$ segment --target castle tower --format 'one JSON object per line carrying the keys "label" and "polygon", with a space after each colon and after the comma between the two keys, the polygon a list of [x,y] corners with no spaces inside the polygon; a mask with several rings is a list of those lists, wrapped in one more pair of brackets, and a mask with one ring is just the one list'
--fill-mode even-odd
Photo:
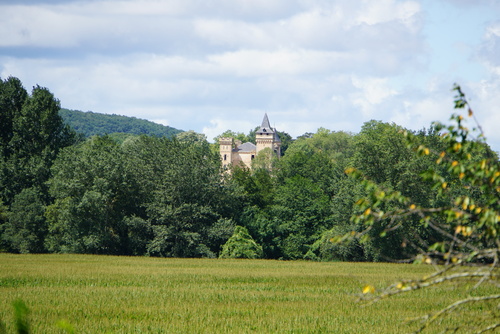
{"label": "castle tower", "polygon": [[256,145],[250,142],[242,143],[239,141],[235,141],[234,138],[228,137],[219,138],[220,154],[223,167],[227,167],[231,165],[237,166],[238,165],[244,166],[250,169],[252,168],[252,162],[258,152],[268,147],[279,159],[281,151],[280,153],[281,142],[276,130],[271,127],[269,121],[267,114],[265,114],[261,127],[256,132]]}
{"label": "castle tower", "polygon": [[233,157],[233,153],[234,139],[230,137],[225,137],[227,138],[221,138],[219,139],[220,149],[220,153],[223,166],[223,167],[227,167],[228,165],[232,163]]}
{"label": "castle tower", "polygon": [[281,154],[280,150],[281,142],[276,130],[271,127],[269,121],[268,117],[266,113],[262,122],[261,127],[257,130],[256,135],[256,151],[257,153],[263,149],[270,148],[279,158]]}

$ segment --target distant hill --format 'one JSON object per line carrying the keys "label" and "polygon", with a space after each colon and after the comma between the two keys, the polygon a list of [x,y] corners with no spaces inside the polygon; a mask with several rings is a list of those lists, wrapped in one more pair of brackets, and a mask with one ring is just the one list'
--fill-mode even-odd
{"label": "distant hill", "polygon": [[84,112],[75,110],[63,109],[60,110],[60,114],[64,121],[79,133],[83,133],[87,137],[95,135],[101,135],[117,133],[124,133],[138,135],[146,135],[172,137],[183,131],[172,127],[159,124],[146,120],[127,116],[102,114],[91,112]]}

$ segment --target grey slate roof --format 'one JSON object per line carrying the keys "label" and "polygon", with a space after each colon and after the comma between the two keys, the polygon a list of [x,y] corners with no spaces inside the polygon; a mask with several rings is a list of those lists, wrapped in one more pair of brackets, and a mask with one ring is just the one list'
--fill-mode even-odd
{"label": "grey slate roof", "polygon": [[238,146],[237,149],[238,152],[255,152],[256,150],[256,145],[252,144],[254,143],[247,142],[243,144]]}

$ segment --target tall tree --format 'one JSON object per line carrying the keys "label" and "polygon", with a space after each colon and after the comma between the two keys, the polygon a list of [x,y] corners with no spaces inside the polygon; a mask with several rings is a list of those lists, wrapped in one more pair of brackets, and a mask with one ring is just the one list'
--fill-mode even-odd
{"label": "tall tree", "polygon": [[11,112],[4,112],[4,115],[12,115],[4,118],[11,117],[12,124],[3,126],[11,129],[12,133],[6,132],[5,138],[10,138],[1,161],[0,195],[9,206],[13,200],[14,196],[26,188],[35,187],[39,188],[45,197],[47,193],[45,182],[50,178],[50,168],[60,149],[74,143],[76,138],[74,132],[64,124],[58,113],[60,106],[59,102],[46,88],[34,87],[31,96],[25,94],[18,80],[11,78],[4,85],[4,95],[2,99],[10,101],[5,108]]}
{"label": "tall tree", "polygon": [[321,189],[321,188],[310,179],[299,176],[295,176],[285,180],[285,184],[278,187],[276,191],[275,203],[270,209],[270,213],[277,225],[276,236],[280,239],[278,244],[284,259],[302,259],[309,250],[309,248],[324,230],[328,227],[329,205],[329,197]]}
{"label": "tall tree", "polygon": [[10,77],[4,81],[0,79],[0,151],[0,155],[7,157],[11,154],[8,146],[14,134],[14,118],[20,115],[22,107],[26,100],[28,95],[20,80],[14,77]]}
{"label": "tall tree", "polygon": [[55,198],[55,202],[48,209],[47,213],[50,234],[47,239],[47,247],[54,252],[65,252],[107,254],[130,254],[134,252],[127,248],[130,236],[130,229],[138,224],[137,220],[127,220],[125,218],[140,214],[140,209],[138,180],[133,179],[125,167],[126,157],[116,143],[108,137],[93,137],[84,143],[66,148],[59,156],[53,166],[53,177],[49,182],[51,195]]}
{"label": "tall tree", "polygon": [[[215,257],[221,246],[212,243],[215,231],[224,232],[220,228],[222,222],[232,218],[237,213],[234,209],[236,202],[228,195],[228,189],[223,181],[219,155],[211,151],[208,143],[198,144],[161,140],[158,144],[158,161],[151,161],[152,165],[145,165],[146,171],[154,168],[156,172],[151,180],[154,185],[150,190],[153,196],[146,205],[155,236],[149,246],[149,252],[153,255],[183,257],[191,257],[200,256]],[[226,232],[232,233],[231,226]]]}
{"label": "tall tree", "polygon": [[42,253],[46,251],[44,243],[47,232],[47,226],[44,215],[45,211],[45,205],[40,190],[36,188],[26,188],[16,195],[7,216],[8,218],[4,225],[4,229],[2,237],[8,246],[9,250],[21,253]]}
{"label": "tall tree", "polygon": [[0,81],[0,198],[9,208],[8,218],[1,227],[2,233],[2,238],[10,250],[22,252],[41,252],[45,250],[43,244],[47,228],[43,212],[50,199],[46,182],[50,177],[50,169],[54,160],[61,149],[74,143],[76,138],[74,132],[65,126],[58,113],[60,108],[59,102],[47,89],[37,86],[33,88],[31,95],[27,94],[19,80],[11,77],[5,81]]}
{"label": "tall tree", "polygon": [[[346,236],[364,236],[377,224],[382,227],[381,236],[406,228],[406,222],[410,219],[416,219],[425,230],[431,229],[440,237],[430,241],[416,230],[421,239],[421,253],[413,259],[418,263],[438,264],[435,272],[419,279],[403,280],[377,292],[373,286],[366,286],[362,291],[368,298],[377,300],[401,293],[430,288],[439,284],[450,284],[450,291],[457,289],[461,291],[457,301],[443,308],[436,307],[434,312],[423,317],[419,332],[426,330],[447,316],[460,312],[453,320],[453,328],[445,331],[485,333],[500,328],[498,319],[499,283],[498,273],[500,246],[498,238],[500,234],[500,167],[498,156],[486,145],[480,126],[475,125],[475,130],[469,131],[465,115],[452,115],[452,125],[447,126],[437,123],[436,130],[442,132],[443,145],[438,151],[410,133],[405,133],[417,155],[423,157],[431,156],[434,166],[423,173],[424,180],[430,184],[426,191],[448,200],[421,204],[410,196],[367,179],[358,171],[350,168],[349,173],[362,181],[363,185],[369,190],[368,195],[357,202],[360,214],[353,216],[354,221],[364,224],[365,230]],[[473,119],[474,115],[460,87],[456,86],[455,109],[466,108],[468,117]]]}
{"label": "tall tree", "polygon": [[[431,160],[425,157],[414,156],[412,149],[407,146],[404,133],[409,131],[397,125],[375,121],[371,121],[364,124],[360,133],[355,136],[354,144],[355,151],[350,166],[359,169],[366,177],[383,186],[389,191],[397,191],[404,194],[412,194],[416,203],[422,205],[438,199],[435,195],[431,194],[424,190],[427,185],[420,178],[421,169],[429,168],[432,164]],[[408,217],[405,223],[405,227],[397,230],[385,238],[380,238],[379,235],[384,235],[384,223],[380,222],[375,223],[370,230],[366,233],[362,243],[364,250],[364,254],[368,260],[386,260],[403,259],[415,254],[418,250],[419,239],[423,238],[431,240],[435,237],[432,231],[422,226],[415,217]],[[438,150],[440,145],[439,136],[436,132],[432,130],[428,132],[422,131],[417,134],[421,139],[433,144]],[[384,205],[384,210],[394,210],[400,206],[397,202],[389,202]],[[352,207],[352,212],[354,215],[356,208]],[[355,222],[353,226],[359,227]]]}

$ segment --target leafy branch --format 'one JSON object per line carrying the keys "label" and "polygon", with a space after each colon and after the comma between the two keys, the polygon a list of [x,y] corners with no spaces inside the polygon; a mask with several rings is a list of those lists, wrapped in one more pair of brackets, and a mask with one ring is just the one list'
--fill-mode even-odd
{"label": "leafy branch", "polygon": [[[384,227],[376,237],[385,237],[387,234],[406,227],[409,220],[418,218],[421,228],[418,232],[433,231],[431,244],[423,235],[417,235],[418,244],[413,241],[414,248],[419,250],[419,254],[411,260],[415,263],[434,264],[436,271],[432,274],[417,280],[406,280],[398,282],[377,293],[374,286],[365,286],[360,299],[372,303],[394,295],[432,287],[444,283],[457,285],[462,281],[475,281],[474,289],[483,284],[490,284],[494,287],[500,287],[498,276],[500,245],[498,238],[500,234],[500,171],[498,158],[486,145],[483,131],[476,118],[460,86],[455,85],[453,89],[456,93],[454,103],[456,109],[467,109],[467,117],[475,123],[471,131],[465,125],[466,119],[463,115],[455,114],[451,116],[452,125],[447,126],[434,122],[434,127],[441,135],[441,149],[437,149],[420,144],[417,136],[404,130],[407,146],[419,156],[435,159],[434,168],[421,173],[424,182],[431,184],[430,189],[443,205],[433,206],[419,205],[409,197],[388,187],[379,185],[365,177],[361,171],[349,167],[345,173],[359,180],[363,185],[368,195],[355,202],[359,213],[351,218],[353,222],[366,227],[360,232],[354,232],[331,240],[340,241],[352,238],[358,238],[363,241],[373,236],[373,229],[376,223]],[[435,312],[418,319],[424,322],[417,332],[422,332],[438,319],[472,303],[497,301],[500,297],[497,293],[483,296],[461,299]],[[495,323],[479,329],[478,333],[497,329],[500,325]],[[455,331],[465,328],[459,325]],[[492,312],[494,319],[496,313]],[[492,308],[498,308],[498,304]]]}

